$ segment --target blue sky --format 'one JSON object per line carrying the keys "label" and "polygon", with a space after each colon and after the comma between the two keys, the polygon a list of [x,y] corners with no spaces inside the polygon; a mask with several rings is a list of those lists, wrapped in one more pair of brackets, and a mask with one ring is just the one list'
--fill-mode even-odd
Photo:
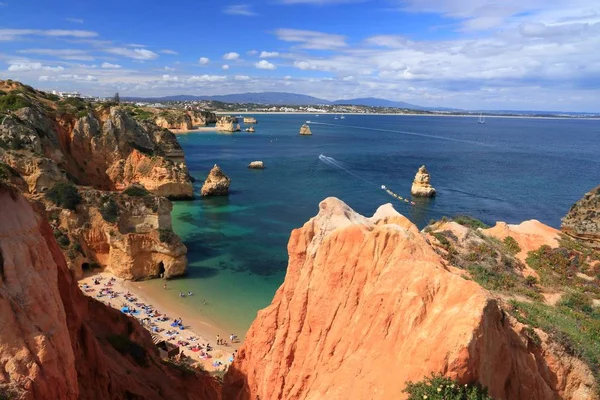
{"label": "blue sky", "polygon": [[80,1],[0,0],[0,78],[17,79],[42,89],[77,90],[85,94],[110,95],[117,91],[122,95],[159,96],[175,94],[221,94],[251,91],[283,91],[307,94],[332,100],[359,97],[378,97],[430,106],[497,109],[533,109],[599,112],[600,104],[600,2],[596,0],[272,0],[249,2],[178,0],[167,2],[131,0]]}

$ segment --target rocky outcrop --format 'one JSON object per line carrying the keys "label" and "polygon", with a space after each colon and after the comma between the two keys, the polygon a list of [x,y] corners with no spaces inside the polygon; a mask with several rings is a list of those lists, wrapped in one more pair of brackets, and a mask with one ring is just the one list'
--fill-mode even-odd
{"label": "rocky outcrop", "polygon": [[204,183],[201,189],[201,196],[224,196],[229,194],[229,187],[231,182],[230,178],[226,176],[216,163],[211,170]]}
{"label": "rocky outcrop", "polygon": [[192,120],[192,124],[195,126],[205,126],[212,123],[216,123],[217,119],[216,115],[212,112],[200,110],[191,110],[187,112],[190,116]]}
{"label": "rocky outcrop", "polygon": [[224,399],[322,399],[381,399],[402,398],[406,382],[420,380],[431,373],[442,373],[462,383],[479,382],[497,399],[546,399],[561,398],[582,399],[595,398],[591,372],[582,362],[562,353],[546,341],[542,331],[540,347],[532,346],[525,333],[525,328],[503,312],[494,298],[474,281],[465,279],[452,271],[413,224],[388,205],[380,207],[372,218],[361,217],[339,200],[330,197],[320,204],[319,214],[299,229],[293,231],[288,245],[289,261],[286,278],[269,307],[260,311],[224,380]]}
{"label": "rocky outcrop", "polygon": [[82,201],[76,210],[58,209],[47,203],[48,212],[54,230],[65,234],[69,239],[70,245],[64,246],[67,260],[76,278],[81,278],[85,269],[92,267],[101,267],[121,278],[135,280],[154,278],[164,274],[165,279],[185,274],[187,265],[187,249],[178,236],[172,231],[171,218],[172,203],[165,198],[142,194],[145,189],[133,186],[123,193],[103,192],[91,189],[80,189]]}
{"label": "rocky outcrop", "polygon": [[236,125],[238,120],[234,117],[230,116],[217,116],[216,126],[216,130],[219,131],[230,132],[234,132],[239,129]]}
{"label": "rocky outcrop", "polygon": [[516,240],[522,250],[515,255],[520,261],[525,262],[527,255],[530,251],[534,251],[545,245],[555,248],[558,247],[560,236],[558,230],[548,226],[536,220],[529,220],[518,224],[507,224],[504,222],[497,222],[495,226],[491,228],[482,230],[483,234],[502,240],[509,236]]}
{"label": "rocky outcrop", "polygon": [[220,399],[217,382],[202,373],[182,371],[162,362],[148,332],[135,320],[93,299],[83,295],[66,267],[65,261],[48,224],[24,198],[0,184],[0,300],[1,319],[0,331],[0,393],[7,398],[53,400],[142,398],[147,399]]}
{"label": "rocky outcrop", "polygon": [[436,190],[431,186],[430,181],[430,176],[424,164],[419,169],[416,175],[411,188],[411,195],[417,197],[434,197],[436,194]]}
{"label": "rocky outcrop", "polygon": [[252,161],[248,166],[248,168],[253,169],[264,169],[265,167],[263,161]]}
{"label": "rocky outcrop", "polygon": [[583,198],[576,202],[571,208],[566,216],[562,220],[561,230],[568,235],[584,242],[590,246],[595,248],[600,249],[600,185],[585,194]]}
{"label": "rocky outcrop", "polygon": [[244,117],[243,120],[244,123],[247,124],[256,124],[257,122],[256,118],[254,117]]}
{"label": "rocky outcrop", "polygon": [[307,124],[303,124],[300,129],[299,134],[302,135],[312,135],[312,133],[309,126]]}
{"label": "rocky outcrop", "polygon": [[169,114],[163,113],[159,114],[155,120],[156,125],[162,128],[171,129],[182,130],[184,131],[193,129],[194,124],[191,117],[187,113],[181,112],[176,113],[178,114],[173,113]]}

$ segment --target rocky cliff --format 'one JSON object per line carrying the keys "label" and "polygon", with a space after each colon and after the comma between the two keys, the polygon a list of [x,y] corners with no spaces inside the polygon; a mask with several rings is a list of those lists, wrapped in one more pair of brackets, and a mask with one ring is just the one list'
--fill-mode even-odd
{"label": "rocky cliff", "polygon": [[302,135],[312,135],[311,129],[310,128],[307,124],[303,124],[300,129],[299,134]]}
{"label": "rocky cliff", "polygon": [[[193,198],[193,190],[182,149],[173,133],[148,121],[141,109],[107,104],[91,104],[78,99],[60,100],[51,95],[11,81],[0,81],[0,103],[4,108],[0,109],[0,180],[9,181],[18,187],[27,198],[43,201],[70,266],[78,278],[88,266],[105,267],[123,278],[138,279],[157,276],[162,273],[168,277],[184,274],[187,262],[185,247],[171,229],[171,203],[160,196],[176,199]],[[60,198],[68,188],[72,203],[70,207],[49,200],[48,195],[52,190]],[[133,189],[128,193],[120,193],[128,188]]]}
{"label": "rocky cliff", "polygon": [[209,173],[201,189],[201,196],[224,196],[229,194],[229,190],[231,179],[225,175],[219,166],[215,164]]}
{"label": "rocky cliff", "polygon": [[8,398],[52,400],[59,399],[220,399],[219,388],[215,381],[202,373],[180,370],[160,361],[150,335],[137,321],[82,294],[70,273],[49,224],[45,221],[43,208],[37,207],[37,214],[30,204],[13,190],[0,183],[0,312],[3,318],[0,327],[0,397]]}
{"label": "rocky cliff", "polygon": [[239,130],[238,126],[236,126],[237,122],[237,118],[230,116],[219,116],[217,117],[216,126],[216,131],[233,132]]}
{"label": "rocky cliff", "polygon": [[[549,399],[558,398],[587,399],[596,398],[592,373],[586,365],[566,353],[543,332],[536,333],[505,312],[496,298],[469,277],[468,273],[451,265],[442,255],[457,256],[446,237],[434,231],[435,237],[420,232],[411,222],[387,205],[380,208],[371,219],[360,216],[339,200],[330,197],[320,204],[319,214],[299,229],[293,231],[288,245],[289,261],[286,278],[269,307],[259,312],[234,363],[225,378],[224,399],[381,399],[402,398],[402,391],[408,381],[419,380],[433,372],[442,373],[463,383],[480,382],[496,399]],[[466,227],[463,237],[472,237],[480,246],[483,239]],[[447,246],[434,245],[438,237]],[[453,233],[444,233],[448,236],[461,240]],[[507,262],[498,256],[498,262]]]}
{"label": "rocky cliff", "polygon": [[583,241],[593,247],[600,249],[600,185],[585,194],[585,196],[573,205],[566,216],[562,220],[561,230],[570,236]]}

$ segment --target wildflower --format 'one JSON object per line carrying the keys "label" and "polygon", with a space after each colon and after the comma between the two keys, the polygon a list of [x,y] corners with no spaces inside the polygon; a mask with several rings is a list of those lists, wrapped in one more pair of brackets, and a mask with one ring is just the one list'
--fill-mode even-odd
{"label": "wildflower", "polygon": [[423,395],[423,399],[427,399],[429,397],[427,395]]}
{"label": "wildflower", "polygon": [[442,391],[442,388],[440,387],[438,387],[437,391],[440,392]]}

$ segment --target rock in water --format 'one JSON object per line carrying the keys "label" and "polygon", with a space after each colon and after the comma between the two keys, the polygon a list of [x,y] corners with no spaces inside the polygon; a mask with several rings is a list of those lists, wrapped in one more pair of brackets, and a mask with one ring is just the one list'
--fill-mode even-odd
{"label": "rock in water", "polygon": [[419,169],[416,175],[411,188],[411,195],[418,197],[434,197],[436,194],[436,190],[431,186],[430,181],[430,175],[424,164]]}
{"label": "rock in water", "polygon": [[248,168],[253,169],[265,169],[263,161],[254,161],[249,164]]}
{"label": "rock in water", "polygon": [[576,202],[571,208],[566,216],[562,220],[561,230],[570,236],[580,240],[595,248],[600,248],[600,186],[598,186],[585,194],[583,198]]}
{"label": "rock in water", "polygon": [[231,182],[230,178],[226,176],[216,163],[211,170],[201,189],[201,196],[223,196],[228,195],[229,187]]}
{"label": "rock in water", "polygon": [[312,133],[309,126],[307,124],[303,124],[300,130],[299,134],[302,135],[312,135]]}

